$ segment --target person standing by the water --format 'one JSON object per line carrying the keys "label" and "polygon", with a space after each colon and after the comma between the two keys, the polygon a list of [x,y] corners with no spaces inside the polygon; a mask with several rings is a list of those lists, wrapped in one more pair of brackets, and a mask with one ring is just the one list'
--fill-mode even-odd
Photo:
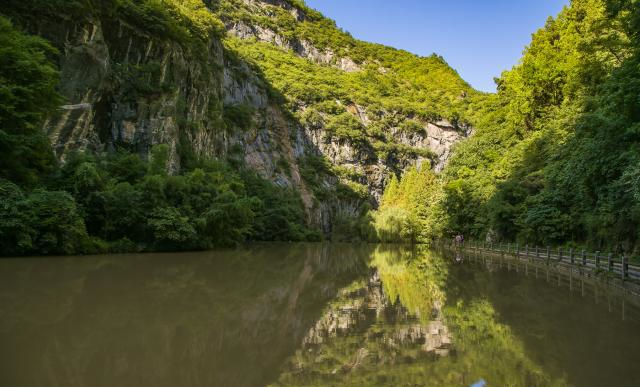
{"label": "person standing by the water", "polygon": [[457,245],[462,245],[464,241],[464,238],[462,234],[457,234],[454,240]]}

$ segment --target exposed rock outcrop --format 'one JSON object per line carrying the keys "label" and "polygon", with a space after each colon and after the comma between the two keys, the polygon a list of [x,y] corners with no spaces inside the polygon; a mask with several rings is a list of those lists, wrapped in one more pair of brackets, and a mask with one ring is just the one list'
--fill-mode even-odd
{"label": "exposed rock outcrop", "polygon": [[[239,160],[278,185],[300,191],[310,221],[329,231],[335,215],[355,215],[364,200],[325,200],[317,197],[302,176],[300,160],[310,156],[323,156],[333,165],[349,172],[352,181],[368,189],[371,204],[375,206],[391,176],[402,172],[412,165],[422,166],[427,161],[437,171],[441,170],[449,157],[452,145],[471,132],[470,128],[459,128],[447,121],[421,122],[424,130],[407,133],[399,128],[391,128],[390,133],[395,145],[433,152],[433,158],[424,155],[382,156],[370,146],[361,146],[335,137],[324,125],[317,126],[299,122],[280,97],[274,98],[273,89],[259,72],[224,46],[223,37],[213,37],[202,47],[190,47],[166,37],[159,37],[122,19],[91,15],[78,19],[49,15],[40,19],[27,18],[24,27],[32,33],[42,36],[59,49],[60,91],[66,101],[47,119],[44,127],[59,158],[64,160],[69,151],[86,149],[101,152],[123,147],[146,157],[154,144],[168,144],[170,148],[170,172],[178,172],[185,159],[195,155]],[[255,39],[278,46],[312,62],[350,72],[361,71],[363,65],[328,48],[320,49],[306,39],[285,37],[263,25],[235,21],[226,23],[227,33],[242,39]],[[275,5],[287,11],[300,23],[306,20],[306,12],[284,0],[242,0],[248,8],[269,16]],[[251,122],[241,129],[229,123],[225,114],[234,109],[250,110]],[[373,120],[366,105],[342,105],[367,129]],[[324,177],[319,186],[329,189],[342,182],[342,176]],[[297,107],[304,112],[305,105]]]}

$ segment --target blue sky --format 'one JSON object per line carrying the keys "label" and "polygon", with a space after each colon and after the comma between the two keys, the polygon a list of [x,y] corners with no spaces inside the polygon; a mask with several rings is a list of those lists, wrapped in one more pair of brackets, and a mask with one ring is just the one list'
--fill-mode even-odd
{"label": "blue sky", "polygon": [[340,27],[359,39],[383,44],[402,49],[424,56],[436,53],[443,56],[448,63],[459,72],[462,77],[478,90],[495,91],[494,78],[517,63],[525,47],[530,41],[532,33],[543,26],[549,16],[555,16],[570,0],[305,0],[308,5],[335,20]]}

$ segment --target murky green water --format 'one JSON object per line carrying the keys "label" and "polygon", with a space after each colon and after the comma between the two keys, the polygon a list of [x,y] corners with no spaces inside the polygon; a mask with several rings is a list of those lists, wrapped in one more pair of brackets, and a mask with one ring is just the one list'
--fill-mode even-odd
{"label": "murky green water", "polygon": [[0,260],[0,386],[138,386],[468,386],[483,378],[489,387],[524,386],[640,386],[640,373],[635,369],[640,359],[640,325],[637,310],[619,296],[587,284],[584,293],[579,279],[567,279],[535,268],[496,262],[479,262],[466,257],[462,262],[424,249],[376,246],[273,244],[217,252]]}

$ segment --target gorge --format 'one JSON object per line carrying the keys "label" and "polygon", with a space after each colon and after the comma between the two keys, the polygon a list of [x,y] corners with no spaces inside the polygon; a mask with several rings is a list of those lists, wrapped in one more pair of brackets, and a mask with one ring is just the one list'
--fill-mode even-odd
{"label": "gorge", "polygon": [[[476,91],[438,54],[425,56],[357,39],[301,0],[3,0],[0,14],[0,385],[13,387],[60,386],[150,386],[263,387],[267,386],[634,387],[640,385],[637,363],[640,352],[640,0],[572,0],[532,36],[518,63],[495,79],[496,93]],[[504,2],[454,2],[496,10]],[[358,1],[358,7],[374,7],[376,2]],[[389,3],[410,8],[411,0]]]}
{"label": "gorge", "polygon": [[[498,80],[498,94],[474,91],[440,56],[419,57],[404,51],[354,39],[321,14],[296,0],[10,1],[2,9],[3,68],[2,161],[3,223],[0,230],[4,255],[208,248],[251,240],[425,241],[459,232],[474,238],[553,244],[576,243],[635,252],[639,217],[637,127],[637,1],[575,0],[534,36],[520,63]],[[51,205],[65,208],[64,215],[48,209]]]}

